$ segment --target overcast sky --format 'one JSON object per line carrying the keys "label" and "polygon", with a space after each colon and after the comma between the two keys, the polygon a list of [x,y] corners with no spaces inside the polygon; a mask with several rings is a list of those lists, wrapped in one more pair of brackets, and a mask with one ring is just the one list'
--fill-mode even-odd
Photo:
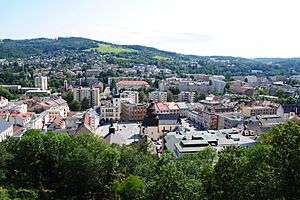
{"label": "overcast sky", "polygon": [[17,39],[43,37],[78,36],[120,44],[137,44],[150,46],[165,50],[188,54],[203,55],[224,55],[248,57],[300,57],[300,0],[295,0],[0,0],[0,38],[10,38]]}

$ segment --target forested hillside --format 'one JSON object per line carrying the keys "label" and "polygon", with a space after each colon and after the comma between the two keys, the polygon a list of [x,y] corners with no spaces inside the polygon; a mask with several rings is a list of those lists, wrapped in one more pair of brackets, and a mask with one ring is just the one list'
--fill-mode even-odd
{"label": "forested hillside", "polygon": [[172,153],[166,152],[160,157],[148,153],[148,144],[145,140],[141,144],[121,147],[114,145],[110,145],[100,138],[87,134],[81,134],[73,136],[49,132],[45,135],[40,134],[40,131],[30,130],[20,139],[11,138],[4,142],[0,143],[0,174],[1,182],[0,199],[81,199],[122,199],[126,200],[139,199],[173,199],[179,200],[188,199],[193,200],[197,199],[218,200],[229,199],[233,200],[262,199],[299,199],[300,193],[300,151],[299,147],[300,129],[300,122],[290,122],[275,127],[262,138],[259,144],[252,148],[239,148],[234,150],[217,153],[209,148],[196,154],[186,155],[176,159]]}
{"label": "forested hillside", "polygon": [[225,56],[209,56],[187,55],[171,52],[159,50],[155,48],[136,45],[120,45],[83,38],[72,37],[64,38],[50,39],[44,38],[21,40],[15,40],[5,39],[0,42],[0,59],[14,59],[21,58],[26,59],[32,56],[50,56],[59,54],[61,56],[76,57],[83,54],[89,55],[95,53],[103,56],[106,63],[113,64],[117,64],[122,67],[131,67],[138,64],[156,65],[160,68],[167,68],[179,72],[183,75],[186,73],[199,73],[225,75],[227,77],[235,75],[246,75],[253,74],[259,76],[262,74],[267,76],[282,75],[295,75],[300,74],[300,59],[296,58],[287,59],[275,58],[265,58],[249,59],[237,57]]}

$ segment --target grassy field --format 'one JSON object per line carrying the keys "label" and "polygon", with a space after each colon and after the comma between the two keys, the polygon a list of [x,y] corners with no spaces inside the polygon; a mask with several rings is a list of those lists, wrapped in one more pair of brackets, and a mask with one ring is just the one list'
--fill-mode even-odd
{"label": "grassy field", "polygon": [[93,50],[98,51],[102,53],[115,53],[130,52],[138,52],[135,50],[126,48],[114,47],[110,45],[106,44],[98,44],[98,46],[99,47],[95,48],[88,49],[88,51],[92,51]]}
{"label": "grassy field", "polygon": [[157,55],[153,56],[152,58],[159,60],[171,60],[167,57]]}

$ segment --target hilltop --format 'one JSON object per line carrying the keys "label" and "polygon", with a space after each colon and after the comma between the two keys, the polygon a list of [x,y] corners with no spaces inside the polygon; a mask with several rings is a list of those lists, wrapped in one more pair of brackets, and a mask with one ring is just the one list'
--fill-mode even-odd
{"label": "hilltop", "polygon": [[268,76],[281,75],[296,75],[300,74],[300,58],[260,58],[250,59],[238,57],[226,56],[210,56],[186,55],[174,52],[165,51],[150,47],[138,45],[122,45],[116,44],[84,38],[76,37],[60,37],[55,39],[42,38],[19,40],[4,39],[0,41],[0,59],[12,59],[21,58],[25,59],[34,56],[41,56],[64,55],[68,56],[76,54],[100,54],[105,62],[113,64],[117,64],[124,67],[131,67],[137,64],[141,64],[156,65],[161,68],[168,68],[183,73],[194,73],[221,74],[229,77],[233,75],[244,75],[253,74],[258,75],[263,74]]}

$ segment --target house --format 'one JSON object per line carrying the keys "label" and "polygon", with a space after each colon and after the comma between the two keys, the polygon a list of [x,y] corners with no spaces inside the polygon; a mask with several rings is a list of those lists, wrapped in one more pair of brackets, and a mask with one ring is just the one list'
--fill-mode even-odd
{"label": "house", "polygon": [[5,140],[9,137],[13,136],[13,125],[1,118],[0,119],[0,142],[4,141]]}
{"label": "house", "polygon": [[2,108],[8,105],[8,99],[4,98],[6,97],[0,96],[0,108]]}
{"label": "house", "polygon": [[57,115],[53,121],[48,127],[49,130],[64,129],[65,129],[65,122],[62,116],[61,115]]}
{"label": "house", "polygon": [[181,124],[180,115],[178,114],[171,114],[167,113],[163,114],[157,114],[155,108],[152,103],[147,109],[146,116],[142,124],[143,128],[143,134],[148,136],[149,137],[154,140],[157,140],[162,137],[164,133],[172,131],[174,129]]}
{"label": "house", "polygon": [[26,125],[30,122],[32,114],[32,113],[23,114],[21,113],[11,113],[9,116],[9,120],[8,120],[11,124],[16,125],[22,126],[23,127],[28,126]]}

